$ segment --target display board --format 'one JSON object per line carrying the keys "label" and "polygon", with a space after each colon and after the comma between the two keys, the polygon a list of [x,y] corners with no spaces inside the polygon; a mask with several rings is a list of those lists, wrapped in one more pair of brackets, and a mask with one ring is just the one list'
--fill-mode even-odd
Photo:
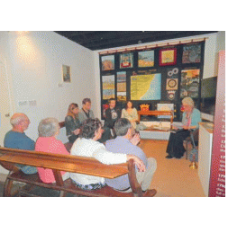
{"label": "display board", "polygon": [[124,108],[127,100],[131,100],[135,108],[140,111],[140,104],[150,104],[150,110],[157,110],[157,104],[167,103],[172,104],[175,109],[174,116],[174,120],[180,121],[182,117],[180,112],[181,100],[185,97],[189,96],[193,98],[196,108],[200,109],[201,85],[201,79],[203,74],[204,56],[204,48],[205,42],[202,41],[197,43],[193,42],[171,46],[157,47],[148,49],[140,50],[135,49],[130,51],[120,52],[117,51],[111,54],[104,54],[100,55],[101,108],[101,115],[104,120],[104,109],[108,107],[108,99],[114,97],[117,101],[118,108]]}

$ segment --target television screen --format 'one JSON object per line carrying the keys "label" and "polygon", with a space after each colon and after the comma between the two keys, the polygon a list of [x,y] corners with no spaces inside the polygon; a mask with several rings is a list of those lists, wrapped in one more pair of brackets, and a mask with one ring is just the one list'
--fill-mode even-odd
{"label": "television screen", "polygon": [[212,78],[203,79],[201,83],[201,112],[212,115],[214,116],[215,108],[216,95],[217,81],[217,77],[210,77]]}

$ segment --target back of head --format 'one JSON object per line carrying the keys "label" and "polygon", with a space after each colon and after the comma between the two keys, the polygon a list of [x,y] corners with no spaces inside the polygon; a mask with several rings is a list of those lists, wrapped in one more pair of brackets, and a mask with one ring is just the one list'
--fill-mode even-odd
{"label": "back of head", "polygon": [[125,118],[121,118],[117,120],[114,125],[114,129],[117,136],[125,136],[127,133],[129,128],[130,129],[132,126],[129,120]]}
{"label": "back of head", "polygon": [[10,122],[13,127],[18,125],[23,121],[27,120],[29,118],[23,113],[17,113],[13,114],[13,115],[10,120]]}
{"label": "back of head", "polygon": [[59,126],[58,120],[55,118],[48,118],[41,120],[38,127],[39,136],[42,137],[51,137],[55,136],[58,132],[60,127]]}
{"label": "back of head", "polygon": [[101,127],[101,123],[99,119],[98,118],[92,119],[93,118],[89,118],[85,120],[84,120],[81,127],[81,132],[80,137],[83,138],[89,139],[93,139],[95,135],[95,132]]}

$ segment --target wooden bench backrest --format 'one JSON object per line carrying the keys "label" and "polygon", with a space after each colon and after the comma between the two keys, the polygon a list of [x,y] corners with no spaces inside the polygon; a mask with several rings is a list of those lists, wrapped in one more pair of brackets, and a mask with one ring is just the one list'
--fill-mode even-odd
{"label": "wooden bench backrest", "polygon": [[93,158],[85,157],[70,155],[65,155],[34,151],[20,150],[12,149],[1,147],[0,150],[0,161],[18,164],[22,164],[31,166],[47,168],[54,170],[70,172],[83,174],[103,177],[112,179],[117,177],[128,173],[128,167],[127,163],[114,165],[106,165],[101,163]]}

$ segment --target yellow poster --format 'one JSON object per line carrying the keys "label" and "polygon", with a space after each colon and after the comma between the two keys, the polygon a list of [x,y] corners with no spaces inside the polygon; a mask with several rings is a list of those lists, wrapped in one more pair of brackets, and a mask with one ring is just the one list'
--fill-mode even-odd
{"label": "yellow poster", "polygon": [[149,75],[143,75],[131,76],[131,100],[160,100],[161,98],[161,74],[151,74]]}

